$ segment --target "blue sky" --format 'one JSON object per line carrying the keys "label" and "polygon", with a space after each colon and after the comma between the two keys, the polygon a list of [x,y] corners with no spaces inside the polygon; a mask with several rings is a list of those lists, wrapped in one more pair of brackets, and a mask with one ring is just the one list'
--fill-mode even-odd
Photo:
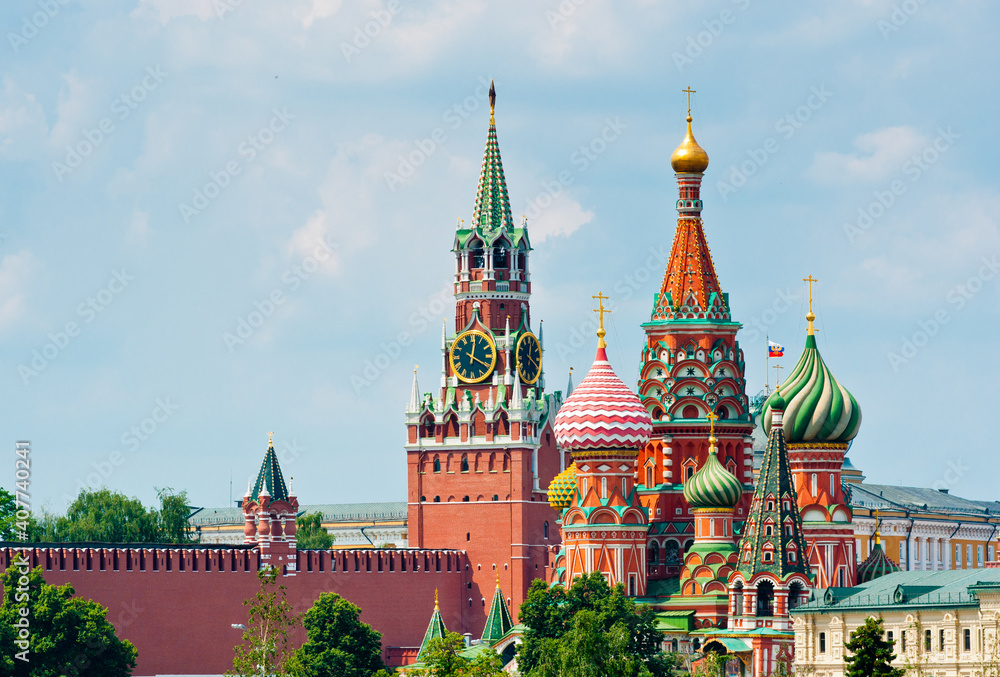
{"label": "blue sky", "polygon": [[850,456],[872,482],[944,487],[971,498],[997,498],[990,423],[995,415],[1000,262],[996,42],[1000,8],[992,3],[860,0],[849,2],[475,1],[201,0],[16,0],[0,8],[0,376],[0,436],[10,453],[0,484],[14,481],[14,440],[32,441],[32,502],[59,512],[82,485],[100,483],[153,503],[156,487],[185,488],[196,505],[223,506],[257,470],[271,429],[302,503],[405,499],[404,410],[415,363],[426,391],[437,383],[441,321],[451,318],[452,228],[471,216],[488,119],[484,82],[496,79],[498,132],[514,212],[530,216],[533,323],[543,319],[547,389],[563,388],[570,365],[582,376],[592,359],[591,296],[601,289],[614,299],[609,353],[620,376],[635,383],[642,333],[673,237],[676,189],[668,157],[684,135],[685,87],[694,87],[695,134],[712,158],[703,189],[706,229],[718,273],[739,322],[751,393],[763,386],[765,333],[786,346],[790,369],[804,343],[805,275],[815,275],[820,350],[836,376],[859,399],[865,419]]}

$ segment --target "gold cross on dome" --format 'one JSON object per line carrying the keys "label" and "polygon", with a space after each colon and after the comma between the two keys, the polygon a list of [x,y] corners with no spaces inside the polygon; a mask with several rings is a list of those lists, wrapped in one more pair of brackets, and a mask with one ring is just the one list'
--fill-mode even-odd
{"label": "gold cross on dome", "polygon": [[813,304],[812,287],[813,283],[819,281],[810,275],[802,280],[808,283],[809,290],[808,294],[809,306],[809,310],[806,317],[808,323],[807,330],[807,335],[814,335],[815,331],[814,324],[815,316],[812,305]]}
{"label": "gold cross on dome", "polygon": [[710,423],[710,436],[714,438],[714,425],[715,421],[719,418],[714,412],[709,412],[706,417]]}
{"label": "gold cross on dome", "polygon": [[269,439],[269,446],[273,446],[273,431],[271,432],[267,432],[266,434],[268,435]]}
{"label": "gold cross on dome", "polygon": [[597,332],[599,339],[598,348],[605,348],[607,345],[604,337],[606,334],[603,323],[603,317],[605,313],[611,313],[611,309],[605,309],[603,305],[603,300],[609,300],[610,297],[604,296],[600,290],[598,295],[591,297],[599,301],[599,309],[593,309],[593,312],[599,313],[599,328]]}
{"label": "gold cross on dome", "polygon": [[780,389],[780,385],[781,381],[780,376],[780,370],[784,368],[779,364],[777,364],[773,367],[776,371],[776,391]]}
{"label": "gold cross on dome", "polygon": [[688,111],[688,117],[691,113],[691,94],[696,93],[696,90],[691,89],[689,84],[686,90],[681,90],[687,94]]}

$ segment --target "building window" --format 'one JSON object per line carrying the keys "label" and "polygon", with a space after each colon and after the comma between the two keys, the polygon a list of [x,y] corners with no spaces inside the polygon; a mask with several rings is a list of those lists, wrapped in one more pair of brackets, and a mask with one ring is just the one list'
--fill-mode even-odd
{"label": "building window", "polygon": [[[895,643],[894,642],[894,635],[893,631],[889,630],[888,632],[887,630],[887,641],[891,644]],[[893,648],[895,647],[891,647],[889,648]]]}
{"label": "building window", "polygon": [[924,641],[925,651],[929,652],[932,648],[932,637],[931,630],[927,629],[929,630],[925,630],[925,634]]}
{"label": "building window", "polygon": [[469,532],[468,531],[466,535],[467,539],[466,539],[468,543],[471,539],[471,533]]}
{"label": "building window", "polygon": [[694,473],[694,468],[690,466],[686,468],[686,480],[690,480]]}
{"label": "building window", "polygon": [[440,502],[440,496],[435,496],[433,500],[433,502],[438,503]]}
{"label": "building window", "polygon": [[966,544],[966,556],[967,568],[974,568],[973,552],[973,548],[972,544]]}
{"label": "building window", "polygon": [[901,651],[905,652],[907,648],[907,634],[905,630],[901,631]]}
{"label": "building window", "polygon": [[814,498],[818,495],[818,475],[815,473],[811,473],[811,493]]}
{"label": "building window", "polygon": [[441,464],[440,459],[436,458],[435,458],[433,462],[433,470],[436,474],[441,472]]}
{"label": "building window", "polygon": [[774,510],[774,502],[769,500],[767,503],[767,509],[769,512]]}
{"label": "building window", "polygon": [[763,562],[768,563],[772,562],[773,560],[771,551],[767,551],[763,553]]}
{"label": "building window", "polygon": [[945,647],[945,632],[942,628],[939,632],[939,651],[944,653]]}
{"label": "building window", "polygon": [[977,566],[981,568],[984,564],[983,557],[984,559],[984,548],[982,544],[977,546],[977,562],[978,562]]}
{"label": "building window", "polygon": [[820,632],[819,635],[819,653],[826,653],[826,636],[824,632]]}
{"label": "building window", "polygon": [[788,562],[791,563],[795,563],[796,561],[796,554],[793,550],[793,552],[788,552]]}
{"label": "building window", "polygon": [[498,501],[499,499],[498,495],[496,494],[495,493],[492,497],[492,501]]}
{"label": "building window", "polygon": [[906,542],[902,540],[899,544],[899,559],[901,566],[905,568],[907,564],[906,552]]}
{"label": "building window", "polygon": [[993,562],[991,561],[995,561],[995,546],[991,545],[989,546],[988,547],[988,561]]}
{"label": "building window", "polygon": [[462,501],[464,502],[468,502],[470,501],[470,497],[468,495],[464,495]]}
{"label": "building window", "polygon": [[769,536],[773,535],[773,529],[772,525],[766,525],[765,528],[765,536]]}
{"label": "building window", "polygon": [[774,599],[774,593],[773,584],[766,580],[761,580],[757,586],[757,608],[756,615],[759,617],[769,617],[773,616]]}
{"label": "building window", "polygon": [[651,466],[646,468],[646,487],[654,487],[654,470]]}
{"label": "building window", "polygon": [[967,652],[971,651],[971,630],[967,628],[963,632],[963,651]]}
{"label": "building window", "polygon": [[830,493],[831,497],[836,496],[835,485],[835,475],[831,473],[830,477],[829,475]]}
{"label": "building window", "polygon": [[548,539],[549,537],[549,523],[545,520],[543,527],[543,531],[544,539]]}
{"label": "building window", "polygon": [[468,460],[466,456],[463,456],[461,462],[461,472],[469,472],[469,464]]}
{"label": "building window", "polygon": [[962,553],[962,546],[960,545],[956,545],[955,552],[955,563],[957,569],[963,568]]}

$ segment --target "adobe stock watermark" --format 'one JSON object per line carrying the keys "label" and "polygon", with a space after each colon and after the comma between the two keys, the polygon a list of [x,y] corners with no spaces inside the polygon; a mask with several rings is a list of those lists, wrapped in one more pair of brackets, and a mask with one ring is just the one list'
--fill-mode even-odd
{"label": "adobe stock watermark", "polygon": [[794,292],[787,289],[783,290],[778,288],[771,304],[758,315],[749,320],[744,326],[743,334],[744,338],[750,341],[757,341],[767,336],[770,327],[776,322],[779,317],[790,310],[795,302],[801,302],[803,295],[802,291]]}
{"label": "adobe stock watermark", "polygon": [[[127,455],[135,452],[147,442],[181,407],[169,397],[155,398],[154,406],[148,415],[124,431],[119,438],[122,449],[111,450],[102,460],[91,463],[95,471],[82,478],[77,477],[77,492],[98,490],[114,474],[115,470],[125,464],[128,459]],[[62,498],[64,502],[64,507],[69,506],[77,497],[64,494]]]}
{"label": "adobe stock watermark", "polygon": [[261,298],[253,302],[254,309],[250,311],[244,316],[237,317],[236,326],[233,332],[224,332],[222,338],[230,354],[234,354],[236,347],[245,344],[267,320],[272,317],[279,307],[288,300],[288,294],[298,291],[306,280],[322,268],[333,256],[337,245],[329,236],[316,242],[310,254],[284,271],[280,277],[281,285],[277,285]]}
{"label": "adobe stock watermark", "polygon": [[16,553],[10,565],[16,569],[18,574],[17,585],[14,596],[14,601],[17,606],[18,621],[11,624],[16,636],[13,643],[22,651],[15,653],[15,658],[24,662],[30,662],[29,655],[31,634],[30,629],[31,625],[30,618],[30,563],[22,553]]}
{"label": "adobe stock watermark", "polygon": [[[612,312],[621,304],[631,299],[635,293],[645,288],[648,281],[661,274],[670,255],[670,246],[661,245],[657,248],[650,247],[646,258],[640,265],[614,282],[612,286],[614,294],[605,307]],[[589,317],[578,325],[571,328],[568,341],[562,341],[556,344],[555,348],[561,359],[567,359],[577,353],[581,348],[593,345],[593,333],[597,328],[597,318]]]}
{"label": "adobe stock watermark", "polygon": [[30,454],[31,450],[30,441],[18,441],[15,445],[15,512],[14,535],[17,541],[25,543],[28,539],[28,529],[30,518],[31,503],[30,492],[31,466]]}
{"label": "adobe stock watermark", "polygon": [[936,481],[933,485],[933,489],[940,491],[948,491],[956,486],[972,468],[963,464],[962,458],[956,461],[948,461],[947,468],[943,474],[941,480]]}
{"label": "adobe stock watermark", "polygon": [[587,0],[562,0],[555,10],[546,10],[545,17],[553,31],[561,24],[566,22],[582,5],[586,4]]}
{"label": "adobe stock watermark", "polygon": [[605,118],[605,124],[601,131],[586,144],[582,144],[570,154],[568,159],[576,173],[567,168],[560,171],[555,178],[546,178],[541,181],[542,190],[529,200],[523,214],[529,221],[535,219],[559,197],[563,191],[573,184],[577,175],[586,172],[597,159],[628,129],[628,125],[623,123],[617,115],[614,119]]}
{"label": "adobe stock watermark", "polygon": [[350,63],[353,58],[361,54],[372,42],[386,31],[394,18],[401,12],[403,7],[400,0],[389,0],[385,8],[370,13],[371,19],[361,26],[355,26],[351,42],[342,41],[339,47],[346,62]]}
{"label": "adobe stock watermark", "polygon": [[97,150],[117,128],[116,124],[125,121],[131,114],[169,75],[157,65],[147,67],[141,81],[127,92],[121,94],[111,102],[110,109],[112,116],[102,117],[94,128],[83,128],[80,134],[81,138],[75,143],[65,145],[65,155],[62,161],[52,161],[52,168],[59,182],[63,181],[66,176],[82,165],[83,161]]}
{"label": "adobe stock watermark", "polygon": [[284,108],[272,110],[273,115],[266,124],[240,142],[236,149],[236,157],[226,162],[222,168],[208,174],[210,180],[200,188],[194,190],[190,204],[184,202],[177,204],[180,214],[186,224],[190,223],[192,218],[202,213],[240,173],[274,142],[278,134],[286,130],[289,124],[295,117]]}
{"label": "adobe stock watermark", "polygon": [[945,299],[947,305],[936,310],[929,318],[917,322],[917,331],[901,339],[898,351],[890,351],[885,355],[894,373],[898,373],[900,369],[914,359],[953,318],[953,314],[964,309],[977,294],[985,287],[986,283],[994,279],[1000,271],[1000,261],[997,254],[982,257],[981,264],[976,273],[962,283],[955,286],[947,293]]}
{"label": "adobe stock watermark", "polygon": [[37,4],[40,10],[22,17],[21,26],[19,32],[8,31],[7,37],[13,51],[17,53],[21,47],[26,45],[38,35],[59,13],[63,7],[69,4],[70,0],[38,0]]}
{"label": "adobe stock watermark", "polygon": [[442,119],[444,125],[434,128],[426,138],[414,140],[415,149],[404,155],[399,155],[395,172],[388,171],[384,172],[384,179],[389,190],[394,192],[396,188],[414,175],[417,168],[424,164],[448,138],[447,128],[453,131],[458,130],[472,114],[477,111],[487,98],[491,84],[489,80],[481,76],[473,93],[443,112]]}
{"label": "adobe stock watermark", "polygon": [[910,19],[914,15],[927,3],[927,0],[903,0],[901,3],[892,3],[891,12],[887,18],[881,18],[875,23],[884,40],[888,40],[891,35],[899,31]]}
{"label": "adobe stock watermark", "polygon": [[452,284],[448,284],[432,296],[409,315],[407,328],[401,331],[391,340],[379,343],[379,351],[372,357],[365,359],[362,369],[350,376],[350,383],[357,397],[364,389],[371,386],[403,353],[405,348],[409,347],[415,338],[425,332],[437,318],[441,317],[448,306],[448,299],[454,292]]}
{"label": "adobe stock watermark", "polygon": [[[717,182],[716,186],[723,200],[728,201],[728,196],[745,186],[749,178],[756,174],[782,147],[778,137],[772,136],[765,140],[759,147],[746,150],[747,158],[738,165],[729,165],[727,178]],[[810,93],[802,104],[776,121],[774,128],[785,141],[789,140],[834,96],[824,85],[810,87]]]}
{"label": "adobe stock watermark", "polygon": [[[845,222],[842,227],[851,245],[859,237],[865,234],[908,190],[909,186],[901,179],[894,179],[883,189],[873,191],[874,200],[864,207],[860,207],[854,223]],[[913,184],[920,180],[930,168],[938,162],[960,137],[950,127],[946,129],[939,128],[937,137],[919,153],[913,155],[902,165],[901,173]]]}
{"label": "adobe stock watermark", "polygon": [[113,302],[135,279],[134,275],[127,272],[125,268],[111,271],[111,276],[105,286],[94,294],[89,296],[76,307],[76,314],[83,320],[82,325],[76,321],[70,321],[65,324],[62,330],[48,333],[48,340],[41,348],[33,350],[30,361],[18,364],[18,373],[25,387],[62,354],[69,346],[73,339],[81,335],[84,329],[109,307]]}
{"label": "adobe stock watermark", "polygon": [[243,4],[243,0],[213,0],[213,8],[218,19],[223,20],[229,13],[234,11]]}
{"label": "adobe stock watermark", "polygon": [[[671,56],[679,73],[683,73],[685,67],[689,66],[719,39],[727,27],[736,22],[738,14],[727,8],[720,11],[717,17],[705,20],[701,23],[705,29],[693,35],[688,36],[683,52],[679,51],[674,51]],[[751,4],[750,0],[731,0],[741,12],[746,10]]]}

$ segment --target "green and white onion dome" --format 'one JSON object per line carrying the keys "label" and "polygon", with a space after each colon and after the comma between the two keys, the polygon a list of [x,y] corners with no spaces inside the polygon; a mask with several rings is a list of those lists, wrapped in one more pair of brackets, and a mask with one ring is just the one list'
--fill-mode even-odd
{"label": "green and white onion dome", "polygon": [[715,445],[715,437],[710,437],[711,448],[706,463],[684,483],[683,493],[686,500],[692,508],[734,508],[740,500],[743,488],[738,479],[719,462]]}
{"label": "green and white onion dome", "polygon": [[577,489],[577,468],[575,462],[573,462],[550,482],[547,493],[549,505],[557,510],[561,511],[567,508],[571,505],[573,497]]}
{"label": "green and white onion dome", "polygon": [[[808,334],[804,351],[789,376],[779,388],[785,403],[783,422],[785,437],[788,443],[847,443],[857,435],[861,422],[861,412],[859,404],[850,392],[836,381],[817,349],[815,335]],[[772,423],[772,412],[777,390],[764,404],[762,418],[764,429],[769,435]]]}
{"label": "green and white onion dome", "polygon": [[866,583],[885,575],[900,571],[900,567],[886,555],[881,546],[881,542],[877,539],[868,558],[858,566],[857,573],[858,583]]}

